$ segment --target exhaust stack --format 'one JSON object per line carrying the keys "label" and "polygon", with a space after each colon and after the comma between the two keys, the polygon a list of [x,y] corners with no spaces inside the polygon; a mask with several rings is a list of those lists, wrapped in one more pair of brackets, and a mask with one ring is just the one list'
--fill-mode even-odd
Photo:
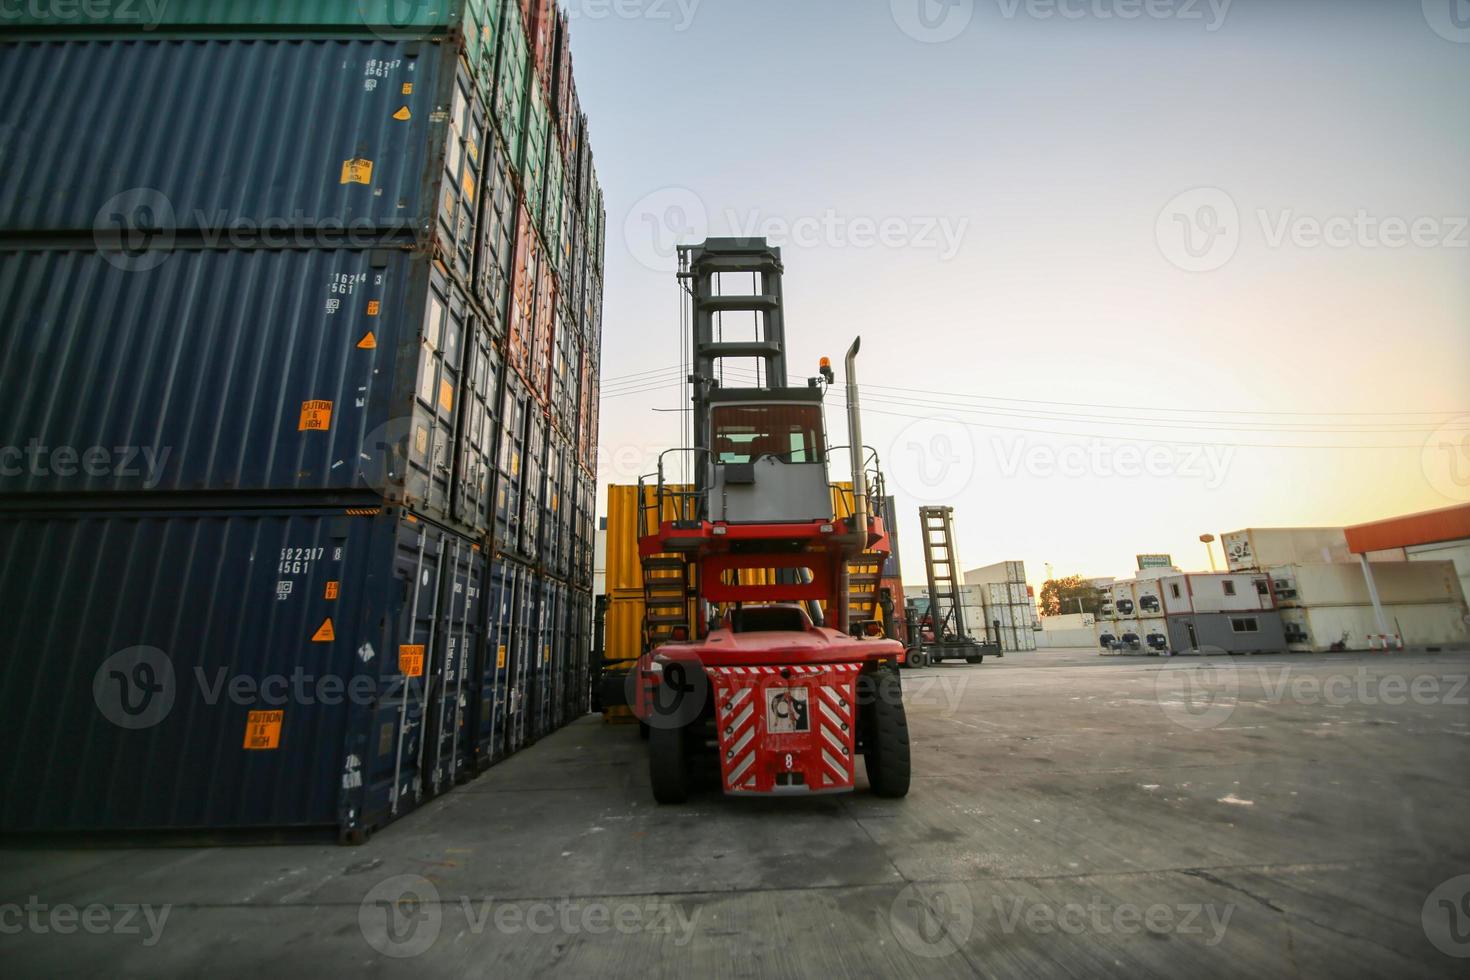
{"label": "exhaust stack", "polygon": [[845,363],[847,405],[854,499],[853,530],[854,539],[859,543],[859,552],[867,549],[868,541],[869,496],[864,474],[863,457],[864,447],[861,422],[860,398],[856,375],[856,360],[862,342],[860,335],[854,341],[846,356]]}

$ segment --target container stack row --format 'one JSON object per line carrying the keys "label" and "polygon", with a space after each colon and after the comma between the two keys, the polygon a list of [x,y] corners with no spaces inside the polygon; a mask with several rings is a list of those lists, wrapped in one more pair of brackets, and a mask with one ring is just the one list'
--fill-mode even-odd
{"label": "container stack row", "polygon": [[993,642],[998,642],[1003,652],[1031,652],[1037,649],[1036,631],[1040,630],[1035,598],[1027,584],[1024,563],[1020,561],[1004,561],[964,573],[967,613],[976,636],[984,636]]}
{"label": "container stack row", "polygon": [[0,695],[18,743],[0,764],[0,831],[320,831],[356,841],[585,712],[589,704],[594,526],[605,215],[572,75],[566,16],[549,0],[455,0],[406,6],[390,0],[322,0],[262,5],[182,0],[146,23],[105,5],[78,17],[33,4],[0,19],[0,76],[12,96],[0,111],[9,149],[0,203],[0,499],[0,600],[10,612],[12,648],[0,660]]}

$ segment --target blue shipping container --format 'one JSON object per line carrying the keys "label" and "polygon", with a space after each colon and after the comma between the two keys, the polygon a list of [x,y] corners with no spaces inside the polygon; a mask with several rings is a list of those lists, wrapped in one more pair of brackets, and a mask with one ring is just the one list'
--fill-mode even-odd
{"label": "blue shipping container", "polygon": [[[477,641],[476,607],[454,596],[483,575],[484,557],[458,536],[397,509],[336,510],[14,514],[0,516],[0,601],[11,615],[0,656],[0,698],[8,721],[0,764],[0,831],[323,830],[353,840],[409,811],[425,797],[436,763],[461,772],[470,746],[462,742],[461,758],[445,758],[436,732],[424,740],[425,716],[441,716],[451,737],[464,720],[458,699],[443,704]],[[439,666],[452,653],[456,666],[446,674]],[[430,681],[453,676],[451,689]]]}
{"label": "blue shipping container", "polygon": [[158,267],[136,272],[107,252],[60,250],[0,250],[0,385],[12,407],[0,416],[0,505],[25,505],[19,494],[337,492],[343,501],[388,499],[475,534],[488,528],[493,472],[486,457],[452,452],[461,425],[475,433],[493,429],[500,371],[483,319],[461,289],[418,252],[400,249],[285,251],[173,251]]}

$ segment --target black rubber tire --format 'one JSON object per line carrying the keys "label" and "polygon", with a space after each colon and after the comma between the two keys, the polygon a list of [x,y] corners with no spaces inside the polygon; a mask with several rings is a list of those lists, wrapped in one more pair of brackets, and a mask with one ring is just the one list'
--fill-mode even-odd
{"label": "black rubber tire", "polygon": [[982,656],[966,657],[966,663],[974,665],[982,664],[984,660],[983,654]]}
{"label": "black rubber tire", "polygon": [[639,730],[638,734],[640,739],[646,741],[650,738],[650,727],[647,723],[640,720],[638,723]]}
{"label": "black rubber tire", "polygon": [[690,786],[689,764],[685,734],[682,728],[650,728],[649,740],[650,778],[654,797],[658,804],[675,805],[687,802]]}
{"label": "black rubber tire", "polygon": [[865,765],[870,785],[875,795],[885,798],[902,798],[909,792],[911,777],[911,758],[909,734],[899,678],[891,671],[883,670],[877,675],[872,702],[863,708],[865,719]]}

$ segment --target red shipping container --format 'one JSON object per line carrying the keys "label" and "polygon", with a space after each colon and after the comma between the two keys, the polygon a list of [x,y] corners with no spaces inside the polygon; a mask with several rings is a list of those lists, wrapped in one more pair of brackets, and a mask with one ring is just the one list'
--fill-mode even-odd
{"label": "red shipping container", "polygon": [[556,287],[550,262],[543,258],[536,287],[535,328],[532,346],[530,388],[534,395],[543,405],[547,403],[551,390],[551,371],[556,322]]}
{"label": "red shipping container", "polygon": [[528,211],[522,202],[518,207],[514,272],[509,327],[507,333],[507,362],[529,384],[534,388],[533,377],[534,361],[533,355],[536,324],[536,305],[539,283],[544,270],[538,237]]}
{"label": "red shipping container", "polygon": [[530,12],[528,21],[530,44],[533,56],[533,73],[539,80],[544,93],[549,97],[552,93],[551,78],[555,39],[557,9],[556,0],[530,0]]}

